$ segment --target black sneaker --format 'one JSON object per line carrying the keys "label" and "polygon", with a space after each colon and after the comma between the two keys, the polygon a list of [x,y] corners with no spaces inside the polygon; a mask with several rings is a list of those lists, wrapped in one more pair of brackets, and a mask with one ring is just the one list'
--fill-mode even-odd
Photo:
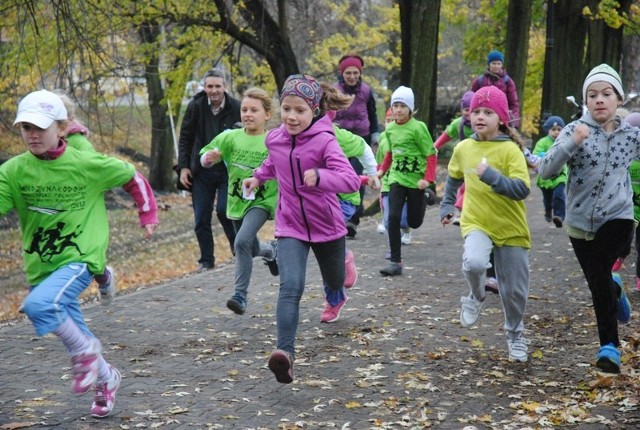
{"label": "black sneaker", "polygon": [[557,228],[562,228],[563,224],[563,219],[557,216],[554,216],[552,219],[552,220],[554,224]]}
{"label": "black sneaker", "polygon": [[389,262],[389,264],[384,268],[380,270],[380,273],[385,276],[395,276],[402,275],[402,265],[401,263],[393,262]]}
{"label": "black sneaker", "polygon": [[231,299],[227,300],[227,307],[235,313],[241,315],[245,313],[246,309],[246,303],[247,305],[246,299],[241,296],[237,294],[234,294]]}
{"label": "black sneaker", "polygon": [[545,213],[544,217],[545,217],[546,222],[552,222],[552,218],[551,213]]}
{"label": "black sneaker", "polygon": [[274,257],[271,259],[264,257],[263,258],[264,263],[269,267],[270,273],[274,276],[278,276],[279,272],[277,260],[277,242],[278,241],[274,240],[270,242],[271,247],[272,245]]}
{"label": "black sneaker", "polygon": [[428,188],[424,189],[424,193],[426,200],[426,204],[429,206],[433,206],[436,202],[436,194],[432,189]]}

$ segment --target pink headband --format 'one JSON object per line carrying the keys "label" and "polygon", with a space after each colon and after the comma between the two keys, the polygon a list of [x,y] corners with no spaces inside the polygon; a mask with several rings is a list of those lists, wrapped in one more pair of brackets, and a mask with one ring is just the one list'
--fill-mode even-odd
{"label": "pink headband", "polygon": [[355,67],[361,72],[363,67],[363,63],[361,59],[359,57],[353,56],[349,56],[342,59],[339,64],[340,73],[342,74],[349,67]]}

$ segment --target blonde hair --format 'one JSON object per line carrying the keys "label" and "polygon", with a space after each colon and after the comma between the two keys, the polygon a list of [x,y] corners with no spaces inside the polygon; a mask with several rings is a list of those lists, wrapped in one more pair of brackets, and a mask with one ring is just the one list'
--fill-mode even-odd
{"label": "blonde hair", "polygon": [[331,110],[335,111],[347,109],[352,103],[354,99],[354,96],[345,94],[326,82],[319,82],[322,89],[322,94],[320,102],[320,114],[322,115]]}
{"label": "blonde hair", "polygon": [[64,90],[60,89],[54,89],[52,92],[60,97],[67,111],[67,115],[69,122],[74,121],[76,114],[76,105],[67,94]]}
{"label": "blonde hair", "polygon": [[260,88],[256,87],[251,87],[246,90],[243,94],[242,98],[250,98],[255,99],[261,102],[265,111],[272,114],[273,106],[273,100],[271,96],[264,90]]}

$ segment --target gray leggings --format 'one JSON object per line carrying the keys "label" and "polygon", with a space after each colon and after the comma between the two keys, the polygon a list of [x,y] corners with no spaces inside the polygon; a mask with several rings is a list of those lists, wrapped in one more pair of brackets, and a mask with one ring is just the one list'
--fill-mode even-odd
{"label": "gray leggings", "polygon": [[486,294],[484,288],[486,277],[486,269],[490,267],[490,255],[493,249],[496,275],[505,318],[504,328],[510,340],[515,340],[524,329],[523,319],[529,291],[529,259],[528,250],[522,247],[504,246],[499,247],[494,245],[490,237],[480,230],[473,230],[464,239],[464,249],[462,269],[472,295],[477,298],[484,298]]}
{"label": "gray leggings", "polygon": [[235,292],[246,299],[248,288],[252,273],[253,263],[253,258],[257,256],[272,258],[272,247],[265,243],[260,242],[256,234],[269,218],[269,213],[264,209],[255,207],[248,210],[242,219],[232,221],[236,231],[236,235],[234,244],[235,252]]}

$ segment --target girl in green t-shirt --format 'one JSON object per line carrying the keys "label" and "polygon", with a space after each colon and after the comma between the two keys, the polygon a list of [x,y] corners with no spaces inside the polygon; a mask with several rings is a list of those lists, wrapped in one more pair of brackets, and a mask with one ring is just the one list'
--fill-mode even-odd
{"label": "girl in green t-shirt", "polygon": [[259,88],[251,88],[245,91],[241,104],[241,118],[244,128],[225,131],[217,136],[200,151],[202,167],[207,168],[220,161],[225,161],[229,176],[226,216],[233,222],[236,233],[234,245],[235,253],[235,292],[227,302],[227,307],[237,314],[243,315],[246,311],[248,289],[253,267],[253,257],[262,256],[274,276],[279,275],[276,257],[276,241],[265,243],[258,239],[258,232],[268,219],[273,219],[277,195],[277,183],[269,180],[249,195],[242,188],[243,180],[252,176],[254,170],[267,158],[268,152],[265,145],[266,125],[272,114],[272,100],[267,92]]}

